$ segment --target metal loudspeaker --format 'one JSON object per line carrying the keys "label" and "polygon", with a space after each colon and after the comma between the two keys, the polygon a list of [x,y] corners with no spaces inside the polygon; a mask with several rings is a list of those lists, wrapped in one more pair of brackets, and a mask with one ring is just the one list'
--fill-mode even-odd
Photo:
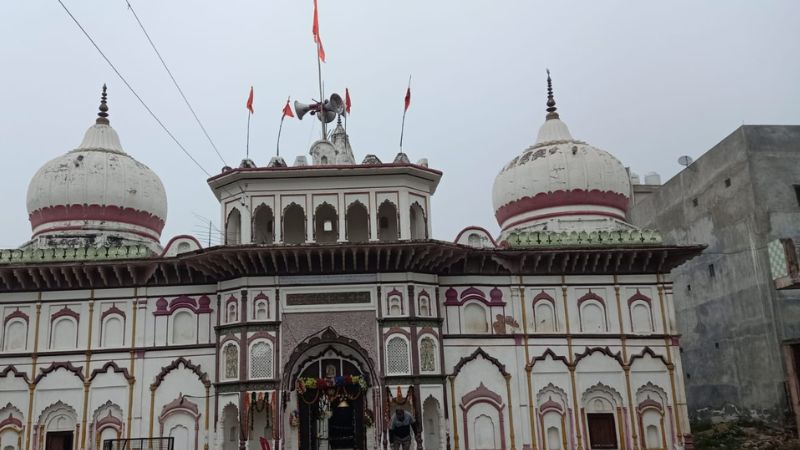
{"label": "metal loudspeaker", "polygon": [[302,103],[298,101],[294,102],[295,111],[299,120],[302,120],[305,114],[311,111],[315,111],[318,107],[318,104],[311,105]]}
{"label": "metal loudspeaker", "polygon": [[329,109],[337,114],[343,114],[345,110],[345,105],[343,100],[339,94],[333,93],[330,98],[329,102],[326,102],[326,110]]}
{"label": "metal loudspeaker", "polygon": [[325,100],[323,104],[321,110],[323,111],[317,110],[317,118],[321,121],[328,123],[332,122],[336,118],[336,114],[337,114],[331,105],[331,101]]}

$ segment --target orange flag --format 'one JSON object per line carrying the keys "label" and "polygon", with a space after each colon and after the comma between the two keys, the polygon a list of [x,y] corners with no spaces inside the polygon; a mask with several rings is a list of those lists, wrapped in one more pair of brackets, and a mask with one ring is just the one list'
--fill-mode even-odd
{"label": "orange flag", "polygon": [[287,101],[283,109],[283,115],[282,117],[288,116],[293,118],[295,117],[292,110],[290,106],[290,105],[288,98]]}
{"label": "orange flag", "polygon": [[246,105],[247,109],[249,110],[251,114],[254,113],[253,104],[254,96],[253,87],[251,86],[248,99]]}
{"label": "orange flag", "polygon": [[346,87],[345,103],[345,107],[347,115],[348,114],[350,114],[351,106],[351,100],[348,87],[347,89]]}
{"label": "orange flag", "polygon": [[317,0],[314,0],[314,9],[313,16],[312,33],[314,38],[314,42],[317,44],[318,56],[321,62],[325,63],[325,53],[324,49],[319,32],[318,9],[317,4]]}
{"label": "orange flag", "polygon": [[404,101],[405,108],[404,111],[407,111],[408,107],[409,108],[411,100],[411,96],[410,85],[409,86],[407,89],[407,90]]}

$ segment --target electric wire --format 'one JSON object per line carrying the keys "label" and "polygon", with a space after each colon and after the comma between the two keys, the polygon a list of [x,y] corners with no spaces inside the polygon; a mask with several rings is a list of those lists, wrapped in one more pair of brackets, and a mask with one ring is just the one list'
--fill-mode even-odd
{"label": "electric wire", "polygon": [[124,0],[155,53],[158,57],[162,65],[180,94],[188,108],[194,117],[197,123],[212,147],[224,165],[228,165],[222,156],[220,152],[207,131],[173,74],[167,65],[164,59],[138,16],[132,6],[129,0]]}
{"label": "electric wire", "polygon": [[81,31],[92,44],[120,79],[159,125],[193,163],[210,178],[211,174],[200,164],[180,142],[166,126],[150,108],[116,67],[105,54],[94,40],[67,7],[62,0],[57,0],[62,7]]}

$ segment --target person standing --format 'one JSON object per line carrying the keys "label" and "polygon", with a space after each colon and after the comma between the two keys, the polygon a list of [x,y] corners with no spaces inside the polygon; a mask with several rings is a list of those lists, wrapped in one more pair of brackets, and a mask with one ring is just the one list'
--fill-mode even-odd
{"label": "person standing", "polygon": [[415,422],[413,417],[402,409],[398,408],[395,415],[392,418],[389,430],[389,439],[393,450],[410,450],[412,438],[412,427]]}

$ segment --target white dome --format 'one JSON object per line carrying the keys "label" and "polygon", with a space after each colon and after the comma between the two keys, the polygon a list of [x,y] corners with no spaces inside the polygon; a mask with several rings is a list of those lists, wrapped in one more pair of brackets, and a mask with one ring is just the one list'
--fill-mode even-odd
{"label": "white dome", "polygon": [[507,164],[496,177],[493,188],[493,202],[496,218],[505,236],[511,231],[529,228],[548,229],[579,229],[626,228],[631,227],[625,221],[630,192],[630,182],[628,173],[622,163],[609,153],[572,138],[566,124],[559,119],[551,93],[548,103],[548,115],[538,134],[537,142]]}
{"label": "white dome", "polygon": [[165,190],[159,177],[145,165],[137,161],[123,151],[117,134],[102,114],[95,124],[88,129],[79,147],[44,164],[36,173],[30,183],[27,194],[27,207],[34,237],[55,234],[63,235],[96,233],[131,241],[148,241],[158,243],[167,215],[167,202]]}

